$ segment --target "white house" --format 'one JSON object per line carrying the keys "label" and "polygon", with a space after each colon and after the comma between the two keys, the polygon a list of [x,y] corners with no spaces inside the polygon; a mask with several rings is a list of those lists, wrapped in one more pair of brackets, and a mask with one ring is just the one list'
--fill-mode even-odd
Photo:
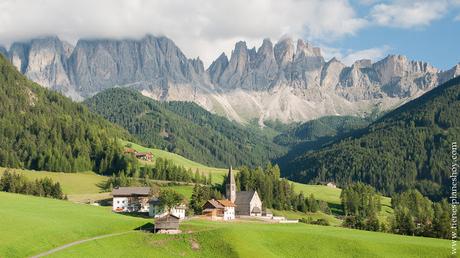
{"label": "white house", "polygon": [[226,220],[231,220],[235,219],[235,204],[229,200],[218,200],[218,201],[224,208],[223,215],[223,219]]}
{"label": "white house", "polygon": [[112,190],[113,201],[113,205],[112,210],[116,212],[149,212],[149,198],[151,194],[151,191],[149,187],[119,187]]}
{"label": "white house", "polygon": [[[162,217],[168,214],[168,213],[165,208],[161,207],[160,202],[157,198],[152,198],[149,202],[149,216],[157,218]],[[171,208],[170,213],[172,215],[179,218],[179,219],[183,219],[185,218],[187,206],[185,204],[181,204]]]}

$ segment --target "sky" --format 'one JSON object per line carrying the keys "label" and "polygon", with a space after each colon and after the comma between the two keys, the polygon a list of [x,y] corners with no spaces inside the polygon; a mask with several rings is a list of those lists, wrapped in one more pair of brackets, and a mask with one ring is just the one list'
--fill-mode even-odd
{"label": "sky", "polygon": [[15,41],[21,41],[40,36],[56,35],[62,39],[74,44],[80,38],[140,38],[146,34],[170,37],[189,58],[199,57],[208,65],[223,52],[230,55],[235,43],[241,40],[246,41],[249,47],[259,47],[265,37],[275,42],[284,37],[301,38],[321,48],[326,60],[335,57],[348,64],[360,59],[378,60],[389,54],[403,54],[414,60],[426,61],[441,69],[448,69],[460,62],[460,0],[390,0],[384,1],[366,0],[167,0],[13,0],[0,0],[0,45],[8,46]]}

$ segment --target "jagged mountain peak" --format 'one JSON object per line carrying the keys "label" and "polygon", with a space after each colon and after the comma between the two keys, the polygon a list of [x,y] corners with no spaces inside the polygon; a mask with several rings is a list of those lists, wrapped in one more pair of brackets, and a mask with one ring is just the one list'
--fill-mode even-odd
{"label": "jagged mountain peak", "polygon": [[347,66],[335,58],[325,62],[320,49],[301,39],[295,41],[291,38],[283,37],[274,44],[270,39],[264,39],[260,46],[248,49],[247,42],[237,41],[229,58],[224,52],[205,70],[200,58],[187,58],[174,41],[164,36],[146,35],[139,39],[81,39],[73,46],[55,37],[44,37],[21,42],[13,43],[9,51],[0,49],[20,71],[36,82],[61,92],[77,100],[88,97],[109,88],[122,86],[137,89],[147,96],[162,100],[179,100],[194,101],[209,110],[219,113],[237,121],[244,122],[256,118],[262,126],[264,120],[297,121],[305,121],[325,115],[360,115],[377,106],[382,109],[388,109],[433,88],[438,84],[460,74],[460,64],[447,71],[440,71],[426,62],[412,61],[403,55],[390,55],[374,63],[369,60],[358,60],[352,66]]}

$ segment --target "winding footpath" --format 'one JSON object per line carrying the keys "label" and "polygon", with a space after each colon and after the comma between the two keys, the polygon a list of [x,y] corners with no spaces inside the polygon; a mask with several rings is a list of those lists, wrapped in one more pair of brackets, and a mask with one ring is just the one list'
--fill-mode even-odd
{"label": "winding footpath", "polygon": [[135,231],[130,230],[132,231],[128,231],[119,233],[115,233],[97,236],[92,238],[81,240],[80,240],[66,244],[56,248],[52,249],[48,251],[31,257],[32,258],[37,258],[46,256],[62,250],[73,246],[87,242],[105,238],[122,235],[135,232]]}

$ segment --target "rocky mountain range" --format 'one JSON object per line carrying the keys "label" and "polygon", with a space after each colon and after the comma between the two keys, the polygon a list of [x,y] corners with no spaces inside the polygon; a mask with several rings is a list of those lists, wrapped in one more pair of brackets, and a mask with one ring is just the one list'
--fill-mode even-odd
{"label": "rocky mountain range", "polygon": [[283,122],[305,121],[326,115],[364,115],[375,110],[390,109],[418,96],[438,85],[460,74],[460,63],[446,71],[442,71],[425,62],[408,60],[405,56],[391,55],[375,63],[370,60],[360,60],[348,67],[335,58],[326,61],[321,54],[321,50],[302,40],[295,42],[289,38],[282,39],[275,44],[266,38],[259,48],[248,48],[245,42],[237,42],[229,59],[223,52],[206,70],[200,58],[188,59],[170,38],[148,35],[138,40],[130,39],[119,40],[105,39],[81,39],[74,46],[56,37],[46,37],[13,43],[8,50],[0,46],[0,53],[6,56],[18,70],[34,81],[47,88],[51,88],[79,101],[106,89],[116,87],[128,87],[137,89],[146,96],[160,100],[194,101],[209,111],[226,116],[230,119],[242,123],[257,120],[261,126],[266,120],[279,120]]}

